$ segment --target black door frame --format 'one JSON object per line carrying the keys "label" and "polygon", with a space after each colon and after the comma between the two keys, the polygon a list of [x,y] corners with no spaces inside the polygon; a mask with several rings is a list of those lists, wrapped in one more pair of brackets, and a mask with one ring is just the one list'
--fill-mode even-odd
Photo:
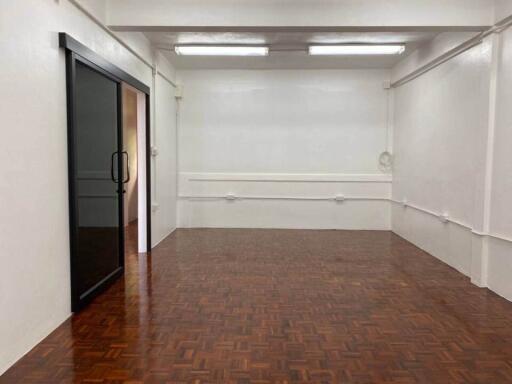
{"label": "black door frame", "polygon": [[[146,98],[146,198],[147,252],[151,252],[151,177],[150,134],[150,88],[146,85],[103,58],[99,55],[65,33],[59,33],[59,45],[66,51],[66,80],[67,102],[68,150],[69,215],[70,225],[71,304],[73,313],[82,308],[120,276],[124,273],[124,223],[123,192],[122,177],[118,178],[120,236],[119,253],[119,263],[120,267],[102,280],[87,292],[82,294],[78,290],[76,283],[76,264],[78,241],[78,217],[75,151],[76,147],[74,129],[76,122],[75,114],[76,62],[80,62],[117,83],[117,131],[119,139],[119,154],[123,151],[122,131],[123,126],[122,115],[122,82],[126,83],[144,93]],[[118,156],[118,169],[123,169],[123,156]]]}

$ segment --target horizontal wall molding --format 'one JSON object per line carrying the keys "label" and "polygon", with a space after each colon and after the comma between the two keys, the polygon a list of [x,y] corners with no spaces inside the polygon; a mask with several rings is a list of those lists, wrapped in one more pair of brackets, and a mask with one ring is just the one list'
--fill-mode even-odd
{"label": "horizontal wall molding", "polygon": [[399,205],[403,208],[406,209],[410,208],[415,210],[429,215],[438,218],[446,223],[451,223],[457,225],[466,229],[470,231],[474,235],[481,237],[486,237],[496,239],[503,241],[512,243],[512,238],[496,234],[488,233],[481,232],[476,230],[470,225],[463,222],[444,215],[418,206],[405,201],[401,201],[393,199],[388,199],[394,204]]}
{"label": "horizontal wall molding", "polygon": [[392,176],[389,174],[308,174],[278,173],[204,173],[182,172],[180,176],[191,182],[196,182],[200,181],[207,182],[220,182],[224,181],[239,182],[338,182],[353,182],[376,183],[392,183]]}
{"label": "horizontal wall molding", "polygon": [[180,195],[179,199],[198,200],[268,200],[297,200],[320,201],[331,201],[340,202],[353,200],[368,201],[389,201],[389,198],[382,197],[366,197],[362,196],[356,197],[334,196],[331,197],[327,196],[271,196],[259,195],[261,196],[253,195],[240,195],[227,194],[225,195]]}

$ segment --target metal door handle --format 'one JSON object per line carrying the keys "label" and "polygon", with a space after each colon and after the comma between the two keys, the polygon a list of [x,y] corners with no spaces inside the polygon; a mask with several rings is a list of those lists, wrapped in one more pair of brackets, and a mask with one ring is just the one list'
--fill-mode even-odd
{"label": "metal door handle", "polygon": [[129,155],[127,151],[124,151],[122,152],[123,156],[126,155],[126,167],[127,173],[126,171],[127,176],[126,180],[123,180],[124,185],[125,184],[129,182],[130,180],[129,160]]}
{"label": "metal door handle", "polygon": [[117,152],[113,152],[111,156],[111,178],[114,183],[118,183],[119,180],[116,180],[114,173],[114,160],[118,152],[116,151]]}

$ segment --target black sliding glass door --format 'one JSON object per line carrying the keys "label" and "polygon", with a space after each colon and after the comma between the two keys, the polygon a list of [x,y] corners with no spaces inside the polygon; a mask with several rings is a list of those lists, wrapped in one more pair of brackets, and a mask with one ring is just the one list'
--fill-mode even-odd
{"label": "black sliding glass door", "polygon": [[[124,248],[123,185],[129,181],[128,152],[123,152],[122,121],[122,83],[129,84],[146,95],[146,196],[151,196],[150,182],[149,144],[150,140],[149,87],[112,64],[65,33],[59,33],[59,43],[66,53],[66,68],[68,131],[69,206],[70,224],[71,303],[73,312],[78,311],[122,275],[124,267]],[[147,251],[150,252],[151,234],[150,199],[146,197]]]}
{"label": "black sliding glass door", "polygon": [[81,57],[73,54],[70,58],[73,82],[67,86],[72,98],[72,123],[69,128],[70,164],[70,182],[73,186],[70,201],[72,213],[72,255],[71,262],[73,311],[78,310],[122,274],[124,262],[123,199],[123,179],[127,172],[123,170],[123,166],[128,164],[126,156],[122,151],[121,83],[107,73]]}
{"label": "black sliding glass door", "polygon": [[121,115],[118,110],[119,99],[118,92],[119,84],[77,60],[75,79],[75,161],[77,197],[77,221],[78,227],[75,266],[76,289],[80,300],[85,299],[97,289],[107,280],[120,271],[123,265],[122,212],[122,165],[123,159],[121,155],[122,131],[119,126]]}

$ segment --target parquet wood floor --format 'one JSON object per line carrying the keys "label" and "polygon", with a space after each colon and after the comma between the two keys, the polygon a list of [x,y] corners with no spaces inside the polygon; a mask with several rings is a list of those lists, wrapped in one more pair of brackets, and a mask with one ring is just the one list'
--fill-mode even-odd
{"label": "parquet wood floor", "polygon": [[366,383],[427,384],[476,383],[489,384],[512,383],[512,304],[489,291],[473,286],[466,277],[390,232],[214,229],[182,229],[175,232],[158,246],[149,257],[129,252],[126,275],[84,310],[64,323],[1,377],[0,383],[110,383],[231,383],[235,384],[342,383]]}

